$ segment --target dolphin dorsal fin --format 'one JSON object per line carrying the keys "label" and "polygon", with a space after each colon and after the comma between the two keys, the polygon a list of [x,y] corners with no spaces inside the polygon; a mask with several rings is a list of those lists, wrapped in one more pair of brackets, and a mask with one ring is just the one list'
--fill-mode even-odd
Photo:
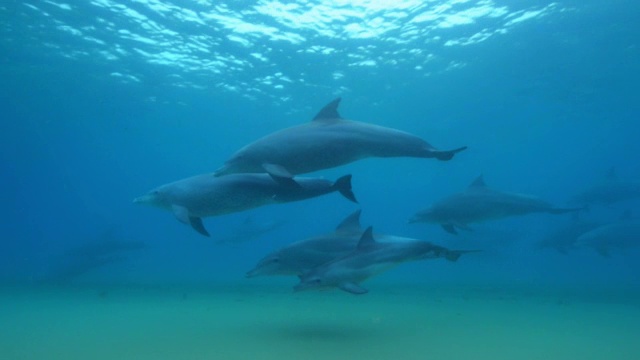
{"label": "dolphin dorsal fin", "polygon": [[358,249],[362,249],[370,246],[375,244],[376,242],[373,236],[372,230],[372,226],[369,226],[364,232],[361,237],[358,243],[357,248]]}
{"label": "dolphin dorsal fin", "polygon": [[483,174],[480,174],[469,186],[469,188],[485,188],[487,187],[485,182],[483,178]]}
{"label": "dolphin dorsal fin", "polygon": [[361,209],[359,209],[343,219],[341,223],[336,227],[336,232],[341,232],[360,231],[361,229],[360,219]]}
{"label": "dolphin dorsal fin", "polygon": [[332,101],[323,107],[313,119],[313,121],[323,120],[338,119],[342,119],[337,109],[340,103],[341,98],[337,98]]}

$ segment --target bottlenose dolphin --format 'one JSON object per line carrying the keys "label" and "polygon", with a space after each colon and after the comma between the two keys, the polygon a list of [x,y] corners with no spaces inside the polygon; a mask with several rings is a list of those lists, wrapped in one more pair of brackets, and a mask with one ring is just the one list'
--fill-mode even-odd
{"label": "bottlenose dolphin", "polygon": [[568,202],[573,205],[610,205],[614,203],[640,197],[640,182],[622,181],[618,179],[614,168],[611,168],[604,180],[601,181],[573,196]]}
{"label": "bottlenose dolphin", "polygon": [[341,99],[337,98],[328,104],[308,123],[288,128],[275,132],[246,145],[229,158],[224,165],[215,171],[216,177],[234,173],[268,173],[286,177],[335,167],[369,157],[404,157],[435,158],[441,160],[449,160],[457,153],[467,148],[463,147],[452,150],[438,150],[417,136],[395,129],[343,119],[337,111]]}
{"label": "bottlenose dolphin", "polygon": [[139,250],[143,250],[148,247],[144,242],[138,241],[123,240],[118,238],[113,228],[110,228],[95,239],[91,239],[83,244],[70,249],[59,256],[52,257],[48,268],[46,274],[43,274],[41,281],[60,284],[69,282],[85,274],[109,265],[126,261],[128,257],[127,255]]}
{"label": "bottlenose dolphin", "polygon": [[363,281],[378,274],[405,262],[418,260],[439,258],[443,257],[450,261],[457,261],[460,255],[469,251],[454,251],[420,240],[393,242],[379,242],[374,240],[372,227],[368,227],[362,235],[355,250],[347,255],[319,266],[300,276],[300,283],[294,287],[295,291],[328,289],[336,287],[353,294],[363,294],[369,291],[358,285]]}
{"label": "bottlenose dolphin", "polygon": [[487,187],[481,174],[465,191],[452,195],[434,203],[431,207],[418,212],[409,220],[410,223],[423,222],[440,224],[445,231],[453,234],[457,234],[456,228],[470,230],[468,224],[515,216],[542,212],[554,214],[559,214],[581,210],[584,208],[558,208],[551,204],[534,196],[501,192]]}
{"label": "bottlenose dolphin", "polygon": [[95,270],[109,265],[126,261],[126,257],[114,255],[84,258],[80,257],[72,258],[68,258],[66,262],[62,262],[54,265],[48,272],[41,281],[45,283],[64,284],[68,283],[82,276]]}
{"label": "bottlenose dolphin", "polygon": [[362,230],[359,221],[361,210],[357,210],[344,219],[337,227],[334,232],[295,242],[281,248],[263,257],[251,271],[247,272],[246,277],[282,275],[300,275],[315,267],[350,253],[355,249],[362,234]]}
{"label": "bottlenose dolphin", "polygon": [[609,251],[613,248],[624,250],[626,249],[640,246],[640,220],[630,218],[630,213],[626,213],[620,221],[598,227],[579,236],[576,241],[576,246],[585,247],[591,247],[599,254],[605,257],[610,257]]}
{"label": "bottlenose dolphin", "polygon": [[158,187],[147,194],[135,199],[133,203],[143,203],[166,209],[171,210],[179,221],[191,225],[196,231],[205,236],[210,236],[202,223],[202,217],[221,215],[245,210],[265,205],[298,201],[319,196],[337,191],[352,202],[357,202],[351,190],[351,175],[347,175],[340,178],[333,183],[328,180],[317,178],[285,178],[263,174],[235,174],[223,177],[216,177],[211,174],[204,174],[184,179]]}
{"label": "bottlenose dolphin", "polygon": [[534,245],[539,249],[551,248],[555,249],[560,253],[564,255],[568,254],[570,250],[576,249],[576,241],[579,236],[602,225],[602,223],[581,219],[576,216],[572,219],[554,229],[546,236],[540,240]]}

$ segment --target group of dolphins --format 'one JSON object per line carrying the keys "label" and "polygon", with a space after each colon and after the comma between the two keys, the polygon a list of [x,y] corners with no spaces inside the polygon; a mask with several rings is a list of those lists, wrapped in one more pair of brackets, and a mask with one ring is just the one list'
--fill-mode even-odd
{"label": "group of dolphins", "polygon": [[[597,253],[605,257],[609,257],[611,249],[626,250],[630,248],[640,247],[640,221],[632,216],[631,210],[627,208],[617,220],[611,221],[602,221],[602,219],[589,219],[579,216],[575,216],[564,224],[552,231],[548,236],[537,243],[539,248],[554,248],[564,255],[571,250],[587,247],[593,248]],[[582,206],[589,206],[593,205],[611,209],[613,205],[640,197],[640,182],[619,180],[613,167],[604,179],[578,193],[569,200],[571,204]]]}
{"label": "group of dolphins", "polygon": [[[451,159],[467,146],[449,150],[439,150],[415,135],[395,129],[343,119],[338,112],[339,98],[326,105],[310,122],[278,131],[261,138],[241,148],[212,174],[199,175],[163,185],[134,200],[135,203],[144,203],[172,211],[178,220],[189,225],[202,235],[209,236],[201,218],[243,211],[269,204],[293,202],[319,196],[337,191],[350,201],[358,203],[351,187],[351,175],[342,176],[334,182],[319,178],[300,177],[296,175],[336,167],[369,157],[402,157],[433,158],[444,161]],[[374,234],[371,227],[363,231],[359,225],[359,211],[344,220],[334,233],[294,243],[264,258],[247,276],[268,275],[296,275],[301,279],[295,290],[338,288],[356,295],[368,292],[359,284],[368,278],[403,262],[440,257],[455,262],[462,254],[476,250],[454,251],[420,240],[387,235]],[[501,192],[487,187],[480,175],[465,191],[444,199],[415,214],[411,222],[439,223],[447,232],[455,234],[458,228],[468,230],[471,223],[537,212],[557,214],[580,211],[582,207],[560,208],[533,196]]]}

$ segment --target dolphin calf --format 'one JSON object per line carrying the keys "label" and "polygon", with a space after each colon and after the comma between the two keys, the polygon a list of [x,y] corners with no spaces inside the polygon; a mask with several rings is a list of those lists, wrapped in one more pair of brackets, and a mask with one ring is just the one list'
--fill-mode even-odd
{"label": "dolphin calf", "polygon": [[640,197],[640,182],[622,181],[618,179],[614,168],[611,168],[608,173],[605,179],[585,189],[571,198],[568,202],[573,205],[600,205],[605,206],[618,202]]}
{"label": "dolphin calf", "polygon": [[374,239],[371,226],[363,233],[354,251],[347,255],[316,267],[300,276],[300,282],[294,287],[295,291],[328,289],[337,288],[353,294],[363,294],[369,291],[359,285],[363,281],[378,274],[405,262],[426,259],[445,258],[450,261],[457,261],[460,256],[468,251],[454,251],[420,240],[411,240],[396,242],[379,242]]}
{"label": "dolphin calf", "polygon": [[355,249],[362,234],[362,230],[359,221],[361,210],[357,210],[344,219],[337,227],[334,232],[295,242],[281,248],[263,257],[251,271],[247,272],[246,277],[285,275],[300,275],[315,267],[350,253]]}
{"label": "dolphin calf", "polygon": [[618,249],[623,250],[635,247],[640,247],[640,220],[635,219],[631,219],[630,213],[626,213],[621,220],[614,223],[601,226],[585,233],[578,237],[576,241],[576,246],[593,248],[597,253],[605,257],[610,257],[610,249]]}
{"label": "dolphin calf", "polygon": [[402,157],[435,158],[441,160],[450,160],[456,153],[463,151],[466,147],[443,151],[435,148],[417,136],[395,129],[343,119],[337,109],[341,99],[337,98],[328,104],[308,123],[288,128],[272,133],[249,144],[240,149],[219,168],[215,172],[216,177],[234,173],[269,173],[284,177],[290,177],[296,174],[302,174],[335,167],[369,157]]}
{"label": "dolphin calf", "polygon": [[337,191],[353,202],[357,201],[351,189],[351,175],[346,175],[333,182],[318,178],[285,178],[263,174],[236,174],[223,177],[216,177],[211,174],[204,174],[184,179],[158,187],[145,195],[134,199],[134,203],[143,203],[166,209],[171,210],[179,221],[191,225],[196,231],[205,236],[210,236],[202,222],[202,217],[221,215],[245,210],[265,205],[298,201],[319,196]]}
{"label": "dolphin calf", "polygon": [[447,197],[435,203],[430,207],[416,213],[409,221],[410,223],[423,222],[440,224],[445,231],[453,234],[457,234],[456,228],[470,230],[468,224],[532,213],[543,213],[559,214],[581,210],[584,208],[559,208],[545,201],[533,196],[520,194],[501,192],[487,187],[481,174],[465,191]]}

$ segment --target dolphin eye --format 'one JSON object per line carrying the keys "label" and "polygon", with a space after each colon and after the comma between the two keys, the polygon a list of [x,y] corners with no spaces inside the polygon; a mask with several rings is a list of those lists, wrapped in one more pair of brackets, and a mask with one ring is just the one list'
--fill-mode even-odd
{"label": "dolphin eye", "polygon": [[272,260],[272,262],[279,263],[280,260],[277,258],[276,258]]}
{"label": "dolphin eye", "polygon": [[313,282],[313,283],[318,284],[322,283],[321,282],[321,279],[317,278],[318,279],[314,279]]}

